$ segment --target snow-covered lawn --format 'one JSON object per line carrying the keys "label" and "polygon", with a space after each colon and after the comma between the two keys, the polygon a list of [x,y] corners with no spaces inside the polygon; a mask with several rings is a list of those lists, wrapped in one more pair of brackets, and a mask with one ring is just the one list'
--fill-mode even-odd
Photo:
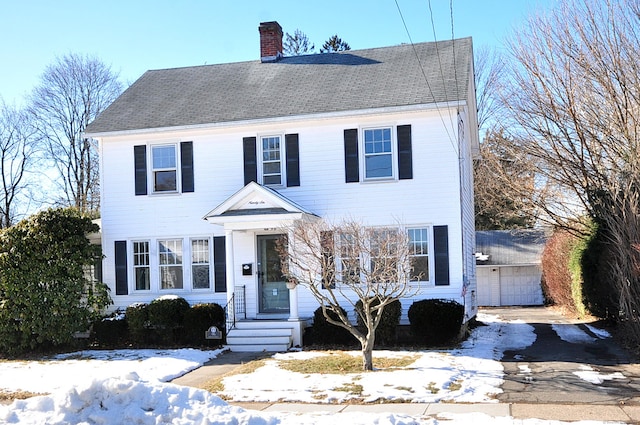
{"label": "snow-covered lawn", "polygon": [[[303,414],[258,412],[231,406],[216,396],[203,390],[179,386],[167,382],[217,356],[221,351],[177,350],[142,350],[86,351],[62,355],[40,361],[24,362],[0,362],[0,391],[25,391],[47,395],[18,400],[7,406],[0,406],[0,423],[41,424],[207,424],[228,423],[254,425],[281,424],[443,424],[555,424],[559,422],[532,420],[522,421],[507,417],[493,418],[482,414],[446,415],[437,419],[390,413],[380,414],[340,413],[340,419],[326,413]],[[503,370],[499,360],[505,350],[528,347],[536,340],[532,326],[517,322],[505,323],[492,316],[482,315],[478,318],[487,325],[476,328],[471,337],[455,350],[441,351],[397,352],[376,351],[373,356],[415,356],[415,362],[399,370],[337,375],[329,374],[304,374],[286,371],[277,365],[280,360],[303,360],[310,356],[331,355],[323,352],[295,352],[275,355],[260,368],[249,374],[230,376],[224,379],[224,396],[235,401],[291,401],[321,403],[342,402],[354,398],[367,402],[384,400],[422,403],[445,402],[494,402],[502,384]],[[584,338],[573,330],[562,329],[566,338]],[[593,375],[584,378],[593,382]]]}

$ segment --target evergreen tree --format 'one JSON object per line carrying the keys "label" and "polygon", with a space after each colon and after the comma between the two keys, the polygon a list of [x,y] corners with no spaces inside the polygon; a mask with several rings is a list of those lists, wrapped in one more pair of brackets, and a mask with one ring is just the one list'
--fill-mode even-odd
{"label": "evergreen tree", "polygon": [[334,35],[325,42],[320,50],[320,53],[324,53],[337,52],[341,51],[352,50],[349,44],[344,41],[336,35]]}

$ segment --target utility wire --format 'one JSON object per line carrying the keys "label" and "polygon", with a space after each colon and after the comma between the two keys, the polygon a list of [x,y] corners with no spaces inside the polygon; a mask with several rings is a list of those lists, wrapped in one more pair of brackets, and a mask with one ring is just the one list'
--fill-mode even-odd
{"label": "utility wire", "polygon": [[[425,72],[423,65],[411,36],[405,20],[400,7],[398,3],[398,0],[394,0],[402,22],[419,65],[423,78],[432,97],[433,98],[435,107],[441,120],[449,141],[457,156],[459,156],[458,150],[445,122],[442,112],[438,106],[437,102],[430,84]],[[437,47],[437,41],[436,44]]]}

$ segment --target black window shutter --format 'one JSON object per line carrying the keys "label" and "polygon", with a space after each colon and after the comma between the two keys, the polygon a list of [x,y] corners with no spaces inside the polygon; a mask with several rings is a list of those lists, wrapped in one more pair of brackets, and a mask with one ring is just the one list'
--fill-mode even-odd
{"label": "black window shutter", "polygon": [[135,145],[134,148],[134,159],[135,181],[135,195],[147,195],[147,179],[146,156],[146,145]]}
{"label": "black window shutter", "polygon": [[213,247],[214,249],[214,278],[215,292],[227,292],[226,277],[226,263],[225,240],[224,236],[214,237]]}
{"label": "black window shutter", "polygon": [[345,179],[346,183],[357,182],[359,181],[359,168],[358,145],[358,129],[344,129],[344,143],[345,165]]}
{"label": "black window shutter", "polygon": [[181,158],[182,191],[184,193],[190,192],[194,192],[194,180],[193,157],[193,142],[180,142]]}
{"label": "black window shutter", "polygon": [[244,183],[245,185],[253,181],[257,183],[257,165],[256,142],[256,137],[244,137],[243,140],[244,173]]}
{"label": "black window shutter", "polygon": [[412,170],[412,150],[411,129],[411,125],[402,125],[397,127],[398,164],[399,179],[413,179]]}
{"label": "black window shutter", "polygon": [[286,171],[287,187],[300,186],[299,154],[299,149],[298,134],[285,134],[286,152]]}
{"label": "black window shutter", "polygon": [[448,285],[450,284],[449,280],[448,235],[448,225],[433,226],[434,242],[434,247],[435,281],[435,285],[439,286]]}
{"label": "black window shutter", "polygon": [[114,250],[115,248],[115,277],[116,295],[128,295],[127,267],[127,245],[126,241],[115,241]]}

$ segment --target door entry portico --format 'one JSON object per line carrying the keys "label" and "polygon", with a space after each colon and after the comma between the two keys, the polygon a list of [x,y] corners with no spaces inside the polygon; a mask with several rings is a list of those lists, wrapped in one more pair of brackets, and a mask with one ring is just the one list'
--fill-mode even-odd
{"label": "door entry portico", "polygon": [[287,289],[285,279],[282,273],[280,258],[277,248],[278,239],[283,235],[257,235],[257,269],[259,304],[259,313],[274,314],[290,313],[289,289]]}

